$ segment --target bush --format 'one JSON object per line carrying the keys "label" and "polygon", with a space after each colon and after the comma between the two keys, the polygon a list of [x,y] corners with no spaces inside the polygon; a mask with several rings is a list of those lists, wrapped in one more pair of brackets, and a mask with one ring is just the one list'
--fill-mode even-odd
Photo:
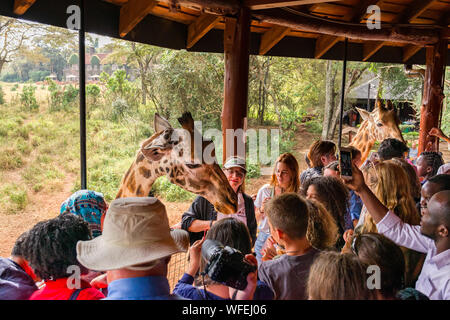
{"label": "bush", "polygon": [[5,74],[1,77],[1,81],[8,82],[18,82],[20,81],[20,77],[19,74],[14,72],[15,73],[7,73]]}
{"label": "bush", "polygon": [[260,167],[259,165],[255,164],[247,164],[246,167],[247,171],[246,178],[248,179],[253,178],[257,178],[261,176]]}
{"label": "bush", "polygon": [[123,98],[119,98],[112,102],[111,117],[111,119],[114,121],[118,121],[118,120],[123,118],[128,111],[129,107],[126,101],[127,100],[121,99]]}
{"label": "bush", "polygon": [[3,105],[5,103],[4,94],[5,94],[3,90],[2,86],[0,86],[0,105]]}
{"label": "bush", "polygon": [[23,86],[21,95],[20,96],[20,101],[22,105],[25,109],[29,111],[33,111],[39,109],[35,95],[36,88],[34,85],[30,84],[28,85]]}
{"label": "bush", "polygon": [[69,86],[62,87],[58,85],[53,81],[47,78],[48,85],[48,89],[50,92],[50,99],[49,103],[50,107],[50,111],[54,111],[67,110],[77,105],[77,98],[79,93],[79,89],[78,89],[72,85],[67,85]]}
{"label": "bush", "polygon": [[46,79],[50,74],[50,71],[46,70],[39,70],[35,71],[32,71],[29,73],[30,79],[34,82],[42,81]]}
{"label": "bush", "polygon": [[73,107],[76,103],[79,92],[79,89],[75,88],[73,85],[69,85],[64,87],[63,95],[62,99],[63,109],[67,110],[68,108]]}

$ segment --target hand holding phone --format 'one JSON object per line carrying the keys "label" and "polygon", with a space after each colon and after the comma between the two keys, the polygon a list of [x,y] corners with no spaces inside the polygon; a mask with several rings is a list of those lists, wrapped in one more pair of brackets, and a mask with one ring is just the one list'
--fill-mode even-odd
{"label": "hand holding phone", "polygon": [[339,150],[339,161],[340,175],[343,177],[351,177],[352,175],[352,156],[351,149],[343,147],[342,146]]}

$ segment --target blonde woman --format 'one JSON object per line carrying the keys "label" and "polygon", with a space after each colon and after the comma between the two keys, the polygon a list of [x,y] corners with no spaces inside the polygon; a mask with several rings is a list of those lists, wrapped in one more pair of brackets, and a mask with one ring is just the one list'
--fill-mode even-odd
{"label": "blonde woman", "polygon": [[[419,225],[420,221],[420,214],[416,207],[411,191],[411,182],[405,170],[393,160],[388,160],[376,164],[370,178],[366,180],[369,187],[383,205],[393,212],[405,223],[412,225]],[[406,286],[413,286],[420,272],[423,261],[424,255],[412,250],[401,247],[405,257],[406,265]],[[378,232],[375,222],[370,215],[366,214],[364,220],[360,233]]]}
{"label": "blonde woman", "polygon": [[300,185],[299,176],[299,166],[295,157],[289,153],[285,153],[280,155],[275,164],[270,183],[263,186],[259,190],[255,201],[256,217],[257,221],[259,222],[258,233],[254,248],[258,262],[261,263],[262,259],[262,249],[267,239],[270,235],[269,226],[265,215],[264,208],[265,203],[272,198],[286,192],[293,192],[298,193]]}

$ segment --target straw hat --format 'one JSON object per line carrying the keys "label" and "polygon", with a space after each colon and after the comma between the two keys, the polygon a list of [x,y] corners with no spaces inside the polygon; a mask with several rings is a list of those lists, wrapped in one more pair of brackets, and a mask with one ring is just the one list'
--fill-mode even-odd
{"label": "straw hat", "polygon": [[132,266],[146,264],[148,270],[150,261],[156,262],[160,259],[174,254],[178,252],[184,252],[188,250],[189,236],[185,230],[177,229],[171,231],[169,225],[165,207],[158,199],[151,197],[138,197],[134,198],[120,198],[111,202],[105,218],[102,235],[92,240],[86,241],[79,241],[76,248],[78,261],[84,266],[92,270],[102,271],[126,268],[138,270],[143,270]]}

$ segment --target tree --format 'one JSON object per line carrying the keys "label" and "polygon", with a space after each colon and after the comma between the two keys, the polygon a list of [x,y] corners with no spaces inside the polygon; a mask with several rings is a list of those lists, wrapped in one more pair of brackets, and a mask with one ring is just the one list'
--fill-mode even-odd
{"label": "tree", "polygon": [[0,16],[0,73],[6,63],[11,62],[18,53],[20,49],[24,46],[26,40],[30,39],[33,35],[32,30],[33,25],[16,19],[3,17]]}
{"label": "tree", "polygon": [[79,63],[79,59],[78,54],[74,53],[70,56],[70,57],[68,61],[68,64],[71,65],[77,65]]}
{"label": "tree", "polygon": [[113,43],[107,46],[112,52],[105,60],[105,62],[115,62],[122,65],[125,60],[126,64],[137,68],[141,84],[142,104],[146,104],[146,100],[149,93],[148,88],[148,79],[151,75],[151,70],[158,56],[162,53],[163,49],[158,47],[128,41],[116,40]]}
{"label": "tree", "polygon": [[[324,118],[322,130],[322,139],[329,140],[333,140],[340,114],[340,108],[342,89],[337,85],[342,83],[342,75],[339,77],[338,71],[342,74],[342,63],[328,61],[327,64],[325,98]],[[345,108],[345,100],[348,93],[357,83],[360,78],[369,67],[369,63],[362,63],[355,62],[351,63],[348,63],[346,73],[346,81],[344,91],[344,110]],[[340,78],[340,82],[336,83],[336,80]]]}

